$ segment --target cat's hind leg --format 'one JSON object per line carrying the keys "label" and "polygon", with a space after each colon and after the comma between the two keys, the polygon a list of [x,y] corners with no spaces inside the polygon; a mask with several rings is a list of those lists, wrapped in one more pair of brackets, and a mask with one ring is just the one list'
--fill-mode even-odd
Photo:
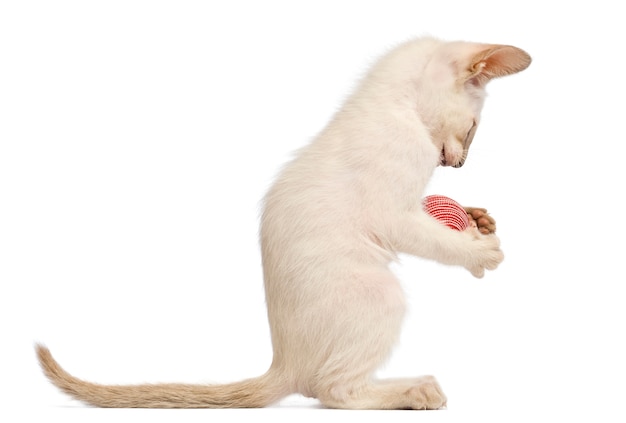
{"label": "cat's hind leg", "polygon": [[433,377],[427,376],[422,378],[378,381],[372,379],[374,373],[386,360],[395,344],[401,329],[405,309],[404,294],[395,276],[388,270],[370,269],[370,271],[352,275],[349,281],[342,281],[338,284],[349,290],[350,302],[336,305],[332,313],[332,322],[323,318],[327,324],[325,332],[326,337],[323,357],[314,373],[310,386],[313,395],[329,408],[360,409],[437,409],[446,405],[446,397]]}
{"label": "cat's hind leg", "polygon": [[424,376],[420,378],[374,381],[366,382],[359,385],[338,385],[319,398],[324,405],[330,408],[355,409],[400,409],[431,410],[440,409],[446,406],[447,400],[437,381],[431,376]]}

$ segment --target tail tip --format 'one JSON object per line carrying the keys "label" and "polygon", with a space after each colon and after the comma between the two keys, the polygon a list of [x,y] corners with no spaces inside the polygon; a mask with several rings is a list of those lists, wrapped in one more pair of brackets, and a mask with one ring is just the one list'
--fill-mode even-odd
{"label": "tail tip", "polygon": [[34,346],[37,358],[41,364],[46,358],[52,357],[51,356],[49,349],[43,344],[38,342],[36,342]]}

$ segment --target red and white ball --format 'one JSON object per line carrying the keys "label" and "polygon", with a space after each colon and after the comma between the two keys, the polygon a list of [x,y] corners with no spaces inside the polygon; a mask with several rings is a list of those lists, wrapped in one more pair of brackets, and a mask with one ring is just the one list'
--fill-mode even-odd
{"label": "red and white ball", "polygon": [[441,195],[432,195],[424,197],[422,202],[424,210],[442,223],[454,230],[463,231],[469,226],[469,219],[465,210],[459,203],[452,199]]}

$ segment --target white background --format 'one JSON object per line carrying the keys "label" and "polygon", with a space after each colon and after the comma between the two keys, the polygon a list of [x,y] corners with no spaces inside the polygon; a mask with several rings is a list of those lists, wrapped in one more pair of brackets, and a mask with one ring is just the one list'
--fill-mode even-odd
{"label": "white background", "polygon": [[[414,421],[554,421],[585,417],[600,421],[623,421],[626,372],[624,338],[624,166],[626,139],[624,128],[624,28],[617,2],[392,1],[231,2],[125,1],[5,1],[0,4],[0,353],[0,416],[18,411],[12,421],[59,417],[66,421],[230,421],[269,418],[280,421],[368,419]],[[448,195],[467,205],[487,206],[497,219],[506,259],[498,270],[477,281],[463,271],[407,257],[397,267],[411,304],[402,339],[381,376],[437,375],[450,400],[448,410],[432,412],[344,412],[318,409],[315,402],[295,396],[266,410],[102,410],[86,408],[57,392],[42,376],[34,358],[33,343],[44,342],[67,370],[83,378],[104,383],[232,381],[262,374],[272,360],[265,312],[257,234],[260,200],[276,172],[294,151],[317,134],[373,60],[393,45],[423,33],[445,38],[517,45],[532,54],[534,64],[521,74],[492,82],[480,126],[468,162],[462,169],[438,169],[428,191]]]}

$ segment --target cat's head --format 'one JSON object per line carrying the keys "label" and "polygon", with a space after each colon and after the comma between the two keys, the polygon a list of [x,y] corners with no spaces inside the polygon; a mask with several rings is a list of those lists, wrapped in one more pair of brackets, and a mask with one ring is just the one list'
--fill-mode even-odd
{"label": "cat's head", "polygon": [[418,110],[422,119],[429,129],[435,146],[441,150],[441,158],[440,165],[446,166],[461,167],[465,162],[469,148],[480,120],[480,114],[485,96],[485,86],[491,79],[516,73],[525,69],[530,65],[531,59],[527,53],[516,47],[505,45],[492,45],[461,42],[441,43],[432,53],[425,66],[424,73],[420,79]]}

